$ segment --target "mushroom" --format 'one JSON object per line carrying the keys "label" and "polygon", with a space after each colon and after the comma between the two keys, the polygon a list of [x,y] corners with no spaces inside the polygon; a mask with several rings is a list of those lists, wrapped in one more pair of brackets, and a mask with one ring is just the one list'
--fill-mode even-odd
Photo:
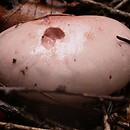
{"label": "mushroom", "polygon": [[8,86],[22,87],[42,89],[46,91],[51,91],[55,93],[48,93],[47,97],[43,94],[38,94],[30,93],[30,97],[25,94],[22,95],[33,98],[47,101],[51,102],[52,100],[70,103],[83,103],[84,99],[78,96],[74,96],[66,95],[65,93],[81,94],[83,93],[99,95],[108,95],[113,93],[119,90],[127,85],[130,80],[130,45],[126,42],[119,39],[118,37],[122,37],[130,40],[130,30],[126,26],[119,22],[113,19],[102,16],[47,16],[45,18],[21,24],[17,26],[14,26],[6,30],[0,34],[0,82]]}

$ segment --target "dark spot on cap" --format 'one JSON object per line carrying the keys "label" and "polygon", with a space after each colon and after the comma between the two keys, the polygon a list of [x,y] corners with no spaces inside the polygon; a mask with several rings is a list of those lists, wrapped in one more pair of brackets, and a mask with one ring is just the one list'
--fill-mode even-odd
{"label": "dark spot on cap", "polygon": [[42,40],[42,44],[46,49],[50,49],[54,46],[57,39],[61,39],[65,37],[65,33],[59,28],[55,27],[50,27],[46,29],[43,36],[42,37],[41,42]]}
{"label": "dark spot on cap", "polygon": [[121,47],[121,46],[120,42],[118,45]]}
{"label": "dark spot on cap", "polygon": [[28,70],[28,66],[26,66],[25,69]]}
{"label": "dark spot on cap", "polygon": [[111,74],[109,77],[110,81],[112,78]]}
{"label": "dark spot on cap", "polygon": [[103,32],[104,31],[102,27],[99,27],[99,31]]}
{"label": "dark spot on cap", "polygon": [[13,59],[12,62],[14,64],[18,61],[15,59]]}
{"label": "dark spot on cap", "polygon": [[76,59],[74,59],[74,62],[76,62]]}
{"label": "dark spot on cap", "polygon": [[20,70],[23,75],[25,75],[25,70]]}
{"label": "dark spot on cap", "polygon": [[35,83],[34,85],[36,88],[37,84],[37,83]]}
{"label": "dark spot on cap", "polygon": [[62,85],[59,85],[56,89],[55,91],[57,92],[64,93],[66,90],[66,86]]}

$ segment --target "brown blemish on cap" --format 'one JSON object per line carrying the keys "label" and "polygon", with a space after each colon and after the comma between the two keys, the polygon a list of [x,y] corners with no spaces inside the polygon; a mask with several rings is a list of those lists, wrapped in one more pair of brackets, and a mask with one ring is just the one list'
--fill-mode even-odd
{"label": "brown blemish on cap", "polygon": [[46,49],[50,49],[54,46],[57,39],[63,39],[65,36],[64,32],[59,28],[54,27],[50,27],[46,29],[44,33],[44,36],[43,34],[41,41],[42,39],[42,44]]}
{"label": "brown blemish on cap", "polygon": [[121,47],[121,46],[120,42],[118,45]]}
{"label": "brown blemish on cap", "polygon": [[14,65],[17,61],[18,60],[14,58],[12,61],[12,62]]}
{"label": "brown blemish on cap", "polygon": [[87,41],[88,40],[93,40],[94,38],[94,34],[91,32],[86,32]]}
{"label": "brown blemish on cap", "polygon": [[109,77],[110,81],[112,78],[111,74]]}
{"label": "brown blemish on cap", "polygon": [[24,70],[20,70],[23,75],[25,75],[25,70],[23,69]]}
{"label": "brown blemish on cap", "polygon": [[74,62],[76,62],[76,59],[74,59]]}
{"label": "brown blemish on cap", "polygon": [[99,27],[99,31],[102,32],[104,31],[102,27]]}

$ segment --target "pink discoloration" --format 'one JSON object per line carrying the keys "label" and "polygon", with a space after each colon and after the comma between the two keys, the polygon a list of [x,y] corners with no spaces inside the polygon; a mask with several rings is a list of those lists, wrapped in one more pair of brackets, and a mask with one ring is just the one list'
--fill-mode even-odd
{"label": "pink discoloration", "polygon": [[55,44],[55,40],[54,40],[49,37],[45,36],[42,37],[42,42],[43,46],[47,49],[51,49]]}
{"label": "pink discoloration", "polygon": [[94,35],[92,32],[86,32],[86,34],[85,34],[87,38],[87,40],[93,40],[95,36]]}
{"label": "pink discoloration", "polygon": [[44,34],[44,36],[50,37],[52,39],[56,39],[54,40],[59,39],[60,39],[64,38],[65,34],[64,33],[60,28],[51,27],[47,29],[46,30]]}
{"label": "pink discoloration", "polygon": [[101,27],[99,27],[99,31],[103,32],[105,30]]}
{"label": "pink discoloration", "polygon": [[42,42],[43,46],[47,49],[50,49],[54,46],[57,39],[61,39],[65,37],[65,36],[64,32],[59,28],[51,27],[47,29],[46,29],[43,36],[42,37]]}

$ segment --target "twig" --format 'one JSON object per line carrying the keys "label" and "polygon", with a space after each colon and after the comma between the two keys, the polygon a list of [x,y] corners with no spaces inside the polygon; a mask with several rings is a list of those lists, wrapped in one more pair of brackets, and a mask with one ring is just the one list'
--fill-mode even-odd
{"label": "twig", "polygon": [[17,11],[21,9],[23,5],[20,4],[10,15],[9,13],[9,17],[8,15],[4,22],[5,25],[9,20]]}
{"label": "twig", "polygon": [[13,129],[18,130],[51,130],[49,129],[45,129],[32,127],[20,125],[11,123],[1,122],[0,123],[0,128],[4,128],[5,130],[9,129],[7,130],[15,130]]}
{"label": "twig", "polygon": [[106,111],[105,106],[102,106],[102,109],[104,113],[104,128],[105,126],[104,130],[111,130],[110,125],[108,121],[108,116]]}
{"label": "twig", "polygon": [[17,13],[17,11],[21,9],[24,5],[25,4],[26,4],[28,0],[25,0],[23,4],[19,4],[16,9],[12,10],[14,11],[10,13],[12,14],[9,14],[9,17],[8,15],[4,22],[4,24],[6,24],[12,16],[16,13]]}
{"label": "twig", "polygon": [[0,87],[7,87],[5,85],[0,82]]}
{"label": "twig", "polygon": [[116,9],[118,9],[125,5],[129,0],[122,0],[119,4],[114,7]]}
{"label": "twig", "polygon": [[126,38],[120,36],[116,36],[116,38],[129,44],[130,44],[130,40]]}
{"label": "twig", "polygon": [[52,0],[46,0],[47,5],[48,5],[55,8],[63,8],[70,7],[74,7],[80,3],[75,1],[70,3],[65,2],[67,1],[61,2],[57,0],[53,0],[53,3]]}
{"label": "twig", "polygon": [[130,102],[130,99],[126,97],[122,96],[117,97],[117,96],[100,95],[97,95],[84,93],[78,94],[80,93],[72,93],[64,91],[65,92],[53,91],[45,90],[38,88],[34,88],[18,87],[0,87],[0,92],[4,92],[5,94],[9,94],[13,93],[11,94],[15,93],[18,94],[19,92],[30,93],[28,92],[33,92],[43,94],[45,93],[45,95],[48,94],[46,95],[51,94],[55,94],[53,93],[57,94],[61,94],[73,96],[78,96],[86,98],[92,98],[100,100],[98,101],[102,101],[106,100],[119,102],[123,101]]}
{"label": "twig", "polygon": [[51,10],[50,14],[53,14],[53,0],[51,0]]}
{"label": "twig", "polygon": [[109,4],[109,6],[113,7],[113,6],[118,4],[119,1],[122,1],[120,0],[112,0]]}
{"label": "twig", "polygon": [[92,0],[79,0],[82,2],[88,4],[92,4],[92,5],[100,8],[107,11],[112,14],[121,16],[127,18],[129,18],[130,20],[130,13],[125,12],[117,9],[115,9],[111,7],[109,7],[99,2],[96,2]]}
{"label": "twig", "polygon": [[14,118],[14,116],[19,118],[20,119],[25,120],[25,121],[29,123],[27,124],[32,124],[36,126],[40,126],[42,123],[42,121],[41,121],[37,118],[26,112],[22,110],[21,109],[8,104],[9,103],[4,102],[0,100],[0,110],[2,110],[8,115],[13,115]]}
{"label": "twig", "polygon": [[36,6],[34,13],[34,18],[36,16],[38,5],[38,3],[35,3],[35,8]]}
{"label": "twig", "polygon": [[120,127],[125,129],[126,130],[130,130],[130,124],[126,122],[119,121],[118,123],[117,121],[117,125]]}
{"label": "twig", "polygon": [[[20,108],[12,106],[5,102],[0,100],[0,110],[4,111],[4,112],[8,117],[8,114],[10,118],[14,120],[15,116],[17,120],[18,119],[23,122],[28,122],[25,124],[29,125],[30,124],[37,127],[39,126],[45,129],[31,127],[23,125],[24,123],[21,125],[23,126],[19,125],[15,125],[11,123],[7,123],[4,127],[9,130],[11,129],[12,130],[13,128],[17,129],[15,128],[20,128],[17,130],[36,130],[34,129],[38,130],[51,130],[51,128],[50,127],[46,129],[44,128],[46,128],[46,124],[44,127],[44,123],[48,124],[54,128],[60,128],[60,130],[77,130],[77,129],[69,127],[70,126],[63,125],[55,121],[48,119],[47,118],[44,122],[38,121],[40,120],[34,117],[28,113],[24,113],[26,112],[20,110]],[[1,123],[0,125],[0,128],[3,127],[3,124],[1,127]],[[22,117],[22,121],[21,119]]]}

